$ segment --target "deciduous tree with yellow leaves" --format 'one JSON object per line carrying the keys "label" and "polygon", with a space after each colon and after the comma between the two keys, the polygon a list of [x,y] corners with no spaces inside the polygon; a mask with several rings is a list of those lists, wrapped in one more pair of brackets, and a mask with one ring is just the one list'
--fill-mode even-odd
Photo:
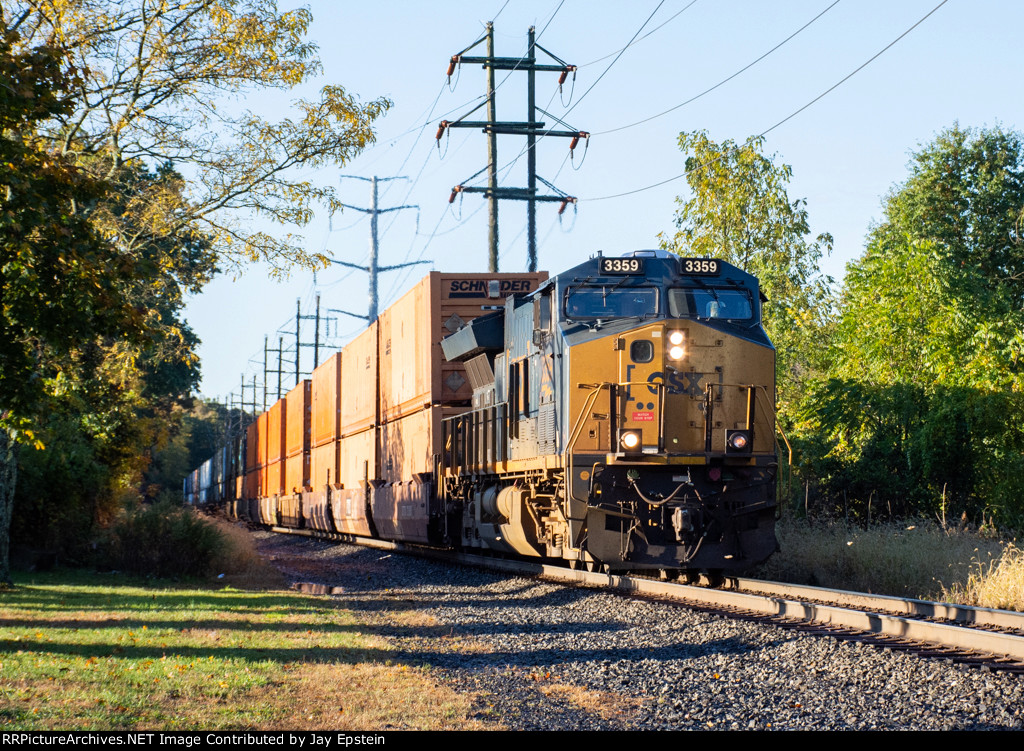
{"label": "deciduous tree with yellow leaves", "polygon": [[[107,442],[140,441],[127,426],[128,416],[153,409],[158,402],[186,395],[196,381],[195,338],[178,316],[185,291],[197,292],[218,268],[240,269],[247,261],[265,261],[280,273],[297,264],[314,268],[322,259],[306,250],[297,231],[319,208],[339,208],[333,190],[298,175],[311,168],[344,164],[374,139],[372,124],[391,104],[382,98],[363,102],[337,85],[324,86],[313,99],[294,101],[289,116],[272,122],[245,108],[245,97],[270,89],[287,92],[322,72],[316,49],[305,37],[312,17],[308,9],[281,12],[273,0],[13,0],[0,6],[3,78],[5,174],[0,182],[3,356],[0,367],[0,580],[7,578],[6,546],[19,443],[38,444],[57,399],[95,440],[100,433]],[[282,226],[280,234],[261,230],[260,218]]]}

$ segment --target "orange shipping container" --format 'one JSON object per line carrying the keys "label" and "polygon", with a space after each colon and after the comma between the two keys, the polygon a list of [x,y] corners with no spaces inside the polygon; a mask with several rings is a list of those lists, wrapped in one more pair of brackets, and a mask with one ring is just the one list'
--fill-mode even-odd
{"label": "orange shipping container", "polygon": [[342,359],[342,380],[340,430],[343,437],[374,426],[377,421],[377,357],[378,353],[377,334],[378,327],[376,320],[368,328],[345,347]]}
{"label": "orange shipping container", "polygon": [[380,420],[384,421],[411,414],[431,405],[457,405],[471,401],[472,392],[463,363],[447,363],[441,350],[440,341],[468,322],[487,311],[482,308],[502,304],[510,294],[524,294],[535,290],[547,277],[547,273],[489,274],[456,274],[432,272],[382,314],[379,319]]}
{"label": "orange shipping container", "polygon": [[311,400],[312,384],[311,380],[303,380],[289,392],[285,398],[286,404],[282,418],[285,422],[285,457],[292,457],[303,452],[308,452],[310,447],[311,407]]}
{"label": "orange shipping container", "polygon": [[246,427],[245,471],[250,471],[259,467],[258,450],[258,431],[259,421],[257,420]]}
{"label": "orange shipping container", "polygon": [[379,430],[380,454],[380,479],[384,482],[408,481],[433,472],[433,456],[440,453],[441,422],[442,416],[462,411],[456,408],[432,407],[383,424]]}
{"label": "orange shipping container", "polygon": [[346,489],[361,488],[366,481],[371,483],[379,479],[379,474],[377,456],[377,430],[367,430],[359,433],[347,436],[341,440],[339,450],[338,483]]}
{"label": "orange shipping container", "polygon": [[263,467],[268,463],[268,457],[267,453],[268,447],[267,438],[268,434],[269,412],[264,412],[257,417],[256,428],[256,457],[257,461],[256,468]]}
{"label": "orange shipping container", "polygon": [[284,487],[283,492],[287,494],[300,493],[304,490],[309,489],[310,481],[310,452],[303,452],[284,460]]}
{"label": "orange shipping container", "polygon": [[283,491],[284,471],[284,461],[280,461],[272,462],[265,467],[265,483],[262,489],[262,496],[267,497],[281,494]]}
{"label": "orange shipping container", "polygon": [[312,418],[312,432],[311,443],[312,447],[318,447],[337,440],[340,435],[341,402],[340,400],[342,368],[342,352],[337,352],[313,371],[311,404]]}
{"label": "orange shipping container", "polygon": [[258,498],[262,495],[261,491],[260,482],[261,473],[259,469],[255,469],[246,473],[244,479],[244,486],[243,497],[246,499],[253,499]]}
{"label": "orange shipping container", "polygon": [[280,461],[284,456],[286,417],[286,400],[282,397],[268,410],[267,433],[267,456],[266,463],[274,463]]}
{"label": "orange shipping container", "polygon": [[331,493],[332,516],[339,532],[365,536],[371,534],[367,513],[367,498],[373,496],[378,479],[377,458],[377,430],[369,429],[343,438],[339,444],[339,470],[338,475],[340,488]]}
{"label": "orange shipping container", "polygon": [[325,489],[327,485],[340,483],[338,463],[340,442],[332,442],[313,448],[310,453],[310,484],[314,491],[320,491]]}

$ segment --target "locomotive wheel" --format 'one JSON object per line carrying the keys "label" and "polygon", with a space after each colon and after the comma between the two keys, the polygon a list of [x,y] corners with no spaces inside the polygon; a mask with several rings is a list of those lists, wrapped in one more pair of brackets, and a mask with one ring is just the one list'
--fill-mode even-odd
{"label": "locomotive wheel", "polygon": [[707,581],[707,586],[711,588],[719,588],[723,586],[725,582],[725,577],[723,571],[720,569],[713,569],[715,570],[710,570],[705,574]]}

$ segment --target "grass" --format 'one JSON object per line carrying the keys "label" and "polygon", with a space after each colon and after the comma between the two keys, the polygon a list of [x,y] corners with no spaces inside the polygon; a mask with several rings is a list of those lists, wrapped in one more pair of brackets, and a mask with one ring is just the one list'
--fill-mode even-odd
{"label": "grass", "polygon": [[1024,551],[1010,543],[1003,551],[1001,555],[986,562],[979,561],[972,569],[964,583],[957,582],[950,586],[944,594],[944,598],[970,605],[1024,611]]}
{"label": "grass", "polygon": [[477,729],[479,723],[469,720],[469,700],[435,684],[428,670],[415,663],[412,656],[401,657],[333,599],[281,591],[245,591],[232,587],[213,589],[128,581],[119,575],[59,571],[15,577],[16,589],[0,594],[0,730],[100,729],[364,729]]}
{"label": "grass", "polygon": [[1024,553],[1011,542],[962,528],[943,529],[940,525],[927,521],[875,524],[867,529],[835,522],[811,522],[784,517],[776,526],[781,550],[752,574],[767,579],[843,589],[1024,611]]}

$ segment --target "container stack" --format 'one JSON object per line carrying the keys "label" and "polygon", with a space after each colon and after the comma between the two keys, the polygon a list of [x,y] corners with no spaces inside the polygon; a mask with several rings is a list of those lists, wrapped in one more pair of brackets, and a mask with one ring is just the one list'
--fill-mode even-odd
{"label": "container stack", "polygon": [[[314,369],[311,380],[301,382],[246,429],[238,515],[266,524],[361,536],[436,543],[431,524],[440,517],[433,480],[440,451],[441,419],[472,408],[472,390],[463,362],[446,362],[439,342],[473,319],[501,305],[508,295],[529,293],[546,278],[546,274],[447,274],[433,272],[384,312],[342,350]],[[201,503],[210,481],[197,476],[191,484],[192,496]]]}
{"label": "container stack", "polygon": [[260,506],[260,521],[265,524],[274,525],[278,524],[277,501],[283,491],[284,475],[283,468],[286,420],[286,400],[282,397],[267,412],[266,428],[267,434],[266,462],[263,474],[262,496]]}
{"label": "container stack", "polygon": [[286,395],[282,414],[284,440],[282,465],[283,469],[282,494],[279,499],[278,512],[282,524],[295,527],[301,526],[302,511],[301,506],[302,494],[310,490],[310,449],[312,380],[303,380]]}
{"label": "container stack", "polygon": [[314,370],[311,391],[311,411],[312,415],[310,465],[310,481],[311,491],[303,505],[305,524],[308,528],[329,532],[334,531],[330,505],[330,492],[339,488],[339,442],[340,434],[342,353],[338,352]]}
{"label": "container stack", "polygon": [[378,422],[378,410],[376,386],[378,377],[378,324],[376,320],[344,348],[342,354],[340,403],[337,489],[331,492],[331,507],[336,531],[356,535],[369,535],[371,530],[368,512],[368,504],[378,475],[376,429]]}
{"label": "container stack", "polygon": [[373,496],[372,515],[380,537],[430,542],[430,521],[442,512],[431,505],[437,501],[432,482],[440,443],[441,419],[471,408],[472,390],[463,362],[447,363],[439,343],[470,321],[502,303],[509,294],[532,292],[547,274],[496,275],[492,274],[448,274],[432,272],[380,316],[379,350],[380,370],[379,395],[380,424],[379,447],[380,484]]}

